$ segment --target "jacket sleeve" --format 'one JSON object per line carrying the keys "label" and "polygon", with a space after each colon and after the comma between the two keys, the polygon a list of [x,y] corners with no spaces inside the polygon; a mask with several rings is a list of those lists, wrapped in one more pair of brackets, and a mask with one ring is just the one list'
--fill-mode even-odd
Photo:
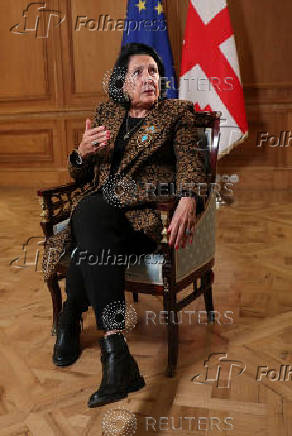
{"label": "jacket sleeve", "polygon": [[[75,147],[69,155],[67,160],[68,170],[71,177],[79,184],[84,184],[92,181],[95,175],[95,168],[98,161],[98,153],[90,153],[83,157],[82,156],[82,161],[80,164],[76,158],[77,150]],[[99,104],[96,108],[94,119],[91,128],[94,128],[99,125],[99,121],[101,116],[102,108],[102,104]]]}
{"label": "jacket sleeve", "polygon": [[193,113],[192,108],[186,106],[180,115],[177,122],[173,145],[176,158],[176,190],[182,194],[179,196],[189,196],[191,195],[197,197],[197,193],[200,191],[199,184],[203,183],[206,187],[207,177],[206,179],[205,158],[205,151],[200,148],[200,141],[197,130],[195,120],[195,113]]}

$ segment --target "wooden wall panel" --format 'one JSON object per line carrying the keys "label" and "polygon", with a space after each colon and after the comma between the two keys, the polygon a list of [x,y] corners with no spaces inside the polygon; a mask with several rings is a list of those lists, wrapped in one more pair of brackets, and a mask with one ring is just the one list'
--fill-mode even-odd
{"label": "wooden wall panel", "polygon": [[[53,12],[38,10],[40,6],[23,0],[17,0],[13,2],[0,2],[0,60],[1,70],[0,95],[1,113],[11,113],[53,110],[60,105],[62,100],[61,91],[62,87],[61,72],[61,65],[56,61],[60,56],[60,46],[59,28],[54,23],[53,15],[49,27],[48,24],[49,17]],[[46,2],[48,10],[56,11],[58,0],[50,0]],[[46,39],[47,29],[50,30]],[[31,7],[27,9],[30,3]]]}
{"label": "wooden wall panel", "polygon": [[[75,29],[77,16],[84,16],[97,22],[100,15],[108,15],[115,20],[125,18],[126,0],[46,0],[46,11],[41,12],[35,3],[25,19],[23,14],[29,3],[24,0],[16,0],[12,2],[2,2],[0,6],[0,65],[1,70],[0,95],[0,184],[38,186],[42,184],[49,185],[69,180],[66,170],[67,154],[80,142],[87,116],[92,118],[96,105],[106,97],[101,83],[106,71],[110,70],[119,51],[122,35],[121,31],[102,31],[81,27],[79,31]],[[272,187],[287,189],[291,183],[292,146],[273,148],[266,144],[260,148],[256,144],[258,132],[266,130],[272,135],[280,135],[283,130],[292,130],[292,72],[290,18],[292,11],[291,0],[282,0],[276,3],[271,0],[232,0],[229,4],[238,49],[249,127],[249,139],[218,162],[218,172],[229,174],[237,173],[241,176],[237,189],[265,189],[269,183]],[[189,0],[163,0],[168,23],[170,40],[174,56],[175,67],[178,75],[181,61],[181,51]],[[18,35],[8,30],[17,22],[24,34]],[[39,21],[37,31],[24,31],[24,18],[28,28],[33,28],[37,16]],[[56,25],[57,16],[64,21]],[[50,11],[54,12],[48,27]],[[40,37],[49,29],[47,38]]]}
{"label": "wooden wall panel", "polygon": [[[70,18],[62,29],[62,33],[65,49],[63,53],[63,59],[64,75],[68,80],[64,80],[65,96],[65,105],[70,106],[79,105],[87,107],[96,104],[96,100],[104,100],[106,96],[102,83],[106,72],[112,68],[114,60],[117,56],[121,46],[122,30],[116,30],[116,20],[125,18],[126,8],[126,0],[99,0],[98,3],[91,0],[67,0],[67,13]],[[105,21],[99,16],[108,16]],[[103,22],[105,31],[97,29],[103,29]],[[110,20],[114,20],[112,25]],[[86,25],[83,22],[88,21]],[[77,18],[82,16],[85,18]]]}
{"label": "wooden wall panel", "polygon": [[253,86],[257,88],[264,86],[269,86],[277,88],[283,86],[292,85],[292,62],[291,58],[287,53],[291,52],[292,42],[292,38],[290,20],[292,13],[292,3],[288,0],[283,0],[276,2],[273,0],[259,0],[255,2],[252,0],[231,0],[229,4],[232,22],[236,31],[236,39],[239,52],[242,75],[246,87]]}

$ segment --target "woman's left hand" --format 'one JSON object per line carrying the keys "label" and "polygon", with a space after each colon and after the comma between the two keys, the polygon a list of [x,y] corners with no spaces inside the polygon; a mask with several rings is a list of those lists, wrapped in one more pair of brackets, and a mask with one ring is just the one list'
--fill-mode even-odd
{"label": "woman's left hand", "polygon": [[[181,248],[185,248],[188,239],[191,245],[192,241],[192,237],[194,229],[196,222],[196,199],[193,197],[182,197],[179,202],[172,219],[171,223],[168,228],[168,233],[170,233],[169,240],[169,245],[174,245],[177,250],[181,244]],[[189,234],[185,234],[187,230]]]}

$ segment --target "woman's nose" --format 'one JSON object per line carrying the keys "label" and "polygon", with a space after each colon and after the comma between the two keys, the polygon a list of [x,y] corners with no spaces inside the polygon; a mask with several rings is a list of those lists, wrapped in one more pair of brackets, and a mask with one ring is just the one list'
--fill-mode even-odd
{"label": "woman's nose", "polygon": [[150,82],[151,83],[153,83],[153,79],[148,72],[144,74],[143,78],[143,82],[146,84]]}

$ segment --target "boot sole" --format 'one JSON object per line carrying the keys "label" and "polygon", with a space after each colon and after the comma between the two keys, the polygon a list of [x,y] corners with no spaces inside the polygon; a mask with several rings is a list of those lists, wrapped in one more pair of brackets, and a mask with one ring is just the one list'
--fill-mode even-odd
{"label": "boot sole", "polygon": [[52,359],[53,363],[57,366],[63,367],[64,366],[69,366],[76,362],[80,357],[81,355],[81,350],[76,357],[74,359],[61,361],[55,360],[53,356]]}
{"label": "boot sole", "polygon": [[141,376],[135,383],[128,387],[126,391],[122,393],[118,394],[112,394],[108,397],[104,397],[104,400],[101,400],[95,403],[92,403],[88,402],[88,407],[91,408],[99,407],[107,404],[110,403],[116,402],[128,397],[128,393],[132,393],[138,391],[144,387],[145,386],[145,382],[143,377]]}
{"label": "boot sole", "polygon": [[141,389],[145,386],[145,382],[143,377],[141,375],[138,380],[132,385],[127,388],[127,391],[128,393],[135,392]]}

